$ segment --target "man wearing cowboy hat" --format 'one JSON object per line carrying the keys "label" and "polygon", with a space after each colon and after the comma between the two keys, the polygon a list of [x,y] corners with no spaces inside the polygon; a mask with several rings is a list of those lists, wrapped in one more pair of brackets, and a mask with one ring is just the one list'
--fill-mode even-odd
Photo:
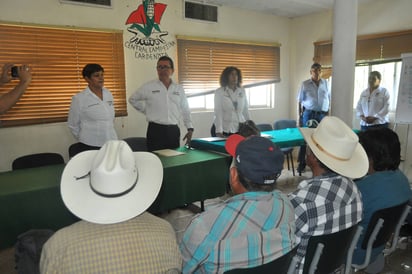
{"label": "man wearing cowboy hat", "polygon": [[40,273],[163,273],[174,270],[179,273],[181,266],[181,258],[177,244],[174,230],[168,222],[145,212],[156,198],[160,190],[163,177],[163,167],[158,157],[151,153],[145,152],[133,152],[125,141],[115,141],[106,142],[100,150],[86,151],[78,154],[68,162],[63,172],[61,182],[61,196],[68,209],[83,220],[58,231],[47,241],[43,248],[40,264]]}
{"label": "man wearing cowboy hat", "polygon": [[293,208],[286,195],[275,189],[277,179],[283,167],[284,157],[282,152],[268,139],[258,136],[252,136],[246,139],[238,134],[233,134],[228,139],[225,146],[228,153],[233,156],[233,161],[230,171],[230,184],[235,195],[219,205],[209,208],[201,214],[194,217],[184,233],[180,247],[183,258],[183,273],[222,273],[228,270],[238,268],[249,268],[268,263],[290,251],[295,246],[295,222]]}
{"label": "man wearing cowboy hat", "polygon": [[319,124],[317,128],[299,128],[307,144],[306,161],[313,174],[311,179],[304,180],[299,184],[298,189],[289,195],[295,209],[296,227],[296,235],[299,246],[297,253],[299,274],[303,271],[304,259],[309,238],[313,235],[320,235],[334,233],[357,224],[361,220],[362,212],[362,204],[359,190],[354,183],[351,178],[359,178],[364,176],[368,169],[368,159],[363,147],[359,144],[357,135],[339,118],[327,115]]}

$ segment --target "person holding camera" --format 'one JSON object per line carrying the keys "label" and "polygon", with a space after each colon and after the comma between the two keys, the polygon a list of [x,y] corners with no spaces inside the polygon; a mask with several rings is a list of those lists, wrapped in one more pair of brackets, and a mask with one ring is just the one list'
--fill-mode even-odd
{"label": "person holding camera", "polygon": [[[19,83],[10,91],[5,93],[0,94],[0,114],[4,114],[12,107],[13,107],[24,93],[31,82],[32,78],[31,71],[30,67],[28,65],[24,65],[17,67],[10,63],[6,63],[2,69],[0,80],[0,87],[8,83],[13,79],[19,79]],[[14,73],[8,73],[13,69]]]}

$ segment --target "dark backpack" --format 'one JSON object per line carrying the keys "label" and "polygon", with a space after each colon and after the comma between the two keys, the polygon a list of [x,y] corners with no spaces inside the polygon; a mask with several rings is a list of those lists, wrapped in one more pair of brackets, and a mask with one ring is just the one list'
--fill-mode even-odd
{"label": "dark backpack", "polygon": [[46,229],[33,229],[21,234],[17,237],[17,241],[15,245],[15,257],[16,269],[19,274],[36,274],[40,273],[39,269],[39,265],[43,244],[53,235],[54,231]]}

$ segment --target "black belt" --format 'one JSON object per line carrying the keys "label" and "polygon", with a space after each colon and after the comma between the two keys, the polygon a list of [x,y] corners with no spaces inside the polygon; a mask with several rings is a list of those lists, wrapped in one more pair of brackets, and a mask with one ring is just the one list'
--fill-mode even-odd
{"label": "black belt", "polygon": [[328,114],[328,112],[326,111],[320,111],[308,110],[304,110],[310,112],[310,113],[319,114]]}
{"label": "black belt", "polygon": [[173,124],[169,125],[159,124],[154,122],[150,122],[148,123],[156,126],[171,128],[169,127],[177,127],[177,125]]}

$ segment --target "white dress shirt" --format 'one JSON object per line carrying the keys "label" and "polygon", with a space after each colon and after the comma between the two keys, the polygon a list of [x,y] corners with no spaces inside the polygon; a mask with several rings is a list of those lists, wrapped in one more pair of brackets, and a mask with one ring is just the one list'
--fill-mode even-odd
{"label": "white dress shirt", "polygon": [[360,123],[361,126],[369,126],[374,125],[385,124],[389,122],[388,118],[389,106],[389,100],[390,96],[388,91],[383,87],[379,87],[371,92],[373,93],[369,93],[369,88],[364,90],[361,94],[356,108],[356,113],[357,117],[364,115],[365,117],[372,116],[378,118],[371,124],[367,124],[365,121],[361,120]]}
{"label": "white dress shirt", "polygon": [[244,88],[239,87],[234,91],[226,87],[220,87],[215,91],[214,100],[214,113],[215,117],[214,122],[216,129],[216,133],[234,133],[238,132],[239,128],[239,123],[250,119],[248,108],[248,104]]}
{"label": "white dress shirt", "polygon": [[103,101],[97,96],[87,87],[85,90],[73,96],[68,117],[68,126],[74,136],[78,141],[88,145],[101,147],[106,141],[118,139],[114,126],[114,120],[115,114],[113,97],[109,90],[105,88],[102,89]]}
{"label": "white dress shirt", "polygon": [[152,122],[164,125],[178,125],[181,117],[183,118],[183,121],[186,128],[193,128],[189,106],[187,100],[183,87],[177,84],[172,81],[168,89],[165,86],[160,80],[156,79],[144,84],[133,94],[129,97],[129,103],[137,110],[146,115],[147,122]]}

